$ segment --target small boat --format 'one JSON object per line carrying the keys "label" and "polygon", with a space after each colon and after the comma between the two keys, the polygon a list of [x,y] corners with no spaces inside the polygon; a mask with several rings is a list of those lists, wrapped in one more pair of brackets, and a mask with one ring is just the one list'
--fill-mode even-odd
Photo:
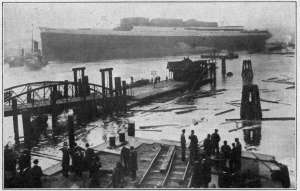
{"label": "small boat", "polygon": [[24,62],[24,66],[30,70],[39,70],[47,65],[49,63],[45,60],[44,60],[42,56],[38,53],[39,54],[34,54],[26,58]]}

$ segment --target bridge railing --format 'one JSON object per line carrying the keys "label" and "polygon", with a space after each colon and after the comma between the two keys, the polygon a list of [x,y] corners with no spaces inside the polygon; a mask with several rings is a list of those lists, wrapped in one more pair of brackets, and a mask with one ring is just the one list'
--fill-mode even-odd
{"label": "bridge railing", "polygon": [[[44,81],[42,82],[36,82],[25,84],[23,84],[5,89],[4,96],[5,94],[4,101],[4,106],[8,107],[12,107],[12,100],[16,100],[18,105],[22,107],[37,107],[43,105],[47,105],[51,104],[53,100],[57,101],[58,100],[66,102],[69,102],[71,98],[78,97],[93,96],[95,99],[100,97],[104,98],[118,95],[116,90],[112,90],[106,87],[97,84],[89,83],[87,87],[89,94],[84,96],[82,93],[75,95],[75,89],[80,87],[82,84],[66,81]],[[56,94],[56,98],[52,95],[55,90]]]}

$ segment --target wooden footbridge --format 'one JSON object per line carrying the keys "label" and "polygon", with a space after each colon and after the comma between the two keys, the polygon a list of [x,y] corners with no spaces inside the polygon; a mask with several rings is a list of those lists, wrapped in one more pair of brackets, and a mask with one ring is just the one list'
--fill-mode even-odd
{"label": "wooden footbridge", "polygon": [[[57,117],[63,110],[74,109],[84,115],[95,114],[100,111],[107,113],[126,109],[126,96],[127,94],[126,81],[122,82],[120,77],[114,77],[115,87],[113,90],[112,79],[112,68],[106,68],[100,70],[102,78],[102,85],[87,82],[89,77],[84,75],[85,67],[80,68],[73,68],[74,76],[74,81],[46,81],[27,83],[11,87],[4,90],[4,117],[13,116],[15,139],[16,143],[19,144],[18,119],[18,115],[22,114],[23,125],[25,142],[26,142],[27,132],[30,127],[31,115],[52,114],[52,128],[55,128]],[[108,87],[105,86],[105,73],[108,72]],[[81,73],[81,78],[76,74]]]}

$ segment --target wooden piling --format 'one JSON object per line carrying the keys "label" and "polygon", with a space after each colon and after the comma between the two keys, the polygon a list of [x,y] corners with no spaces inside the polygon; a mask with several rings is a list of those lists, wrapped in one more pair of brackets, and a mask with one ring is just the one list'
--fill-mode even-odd
{"label": "wooden piling", "polygon": [[29,111],[27,110],[25,111],[22,112],[23,133],[24,131],[24,143],[26,147],[30,147],[31,145],[31,115]]}
{"label": "wooden piling", "polygon": [[105,71],[101,71],[102,85],[102,92],[105,96],[106,95],[105,86]]}
{"label": "wooden piling", "polygon": [[222,75],[225,76],[226,74],[226,61],[225,57],[222,57]]}
{"label": "wooden piling", "polygon": [[73,69],[74,80],[75,92],[75,97],[79,96],[78,95],[78,85],[77,82],[78,84],[77,79],[77,70],[75,70]]}
{"label": "wooden piling", "polygon": [[57,111],[56,101],[57,97],[57,86],[55,85],[53,85],[52,92],[51,107],[52,124],[52,128],[53,134],[52,133],[53,137],[56,133],[56,128],[57,114],[58,116]]}
{"label": "wooden piling", "polygon": [[119,96],[122,94],[121,83],[121,78],[120,77],[116,77],[114,78],[115,82],[115,89],[118,97]]}
{"label": "wooden piling", "polygon": [[127,94],[127,86],[126,88],[127,84],[126,86],[126,81],[122,81],[122,95],[126,96]]}
{"label": "wooden piling", "polygon": [[243,86],[241,104],[240,115],[241,119],[246,120],[258,120],[262,119],[262,114],[260,101],[259,90],[257,85],[253,85],[249,84],[250,85],[245,85]]}
{"label": "wooden piling", "polygon": [[110,95],[113,96],[113,86],[112,73],[112,69],[108,71],[109,73],[109,87]]}
{"label": "wooden piling", "polygon": [[19,135],[18,124],[18,120],[17,105],[17,100],[15,99],[12,100],[13,115],[13,119],[14,133],[14,137],[16,145],[19,145],[20,141],[19,143]]}
{"label": "wooden piling", "polygon": [[74,120],[73,116],[68,116],[68,132],[69,144],[70,148],[74,148],[75,142],[74,127]]}
{"label": "wooden piling", "polygon": [[68,98],[68,80],[65,80],[64,83],[64,98]]}

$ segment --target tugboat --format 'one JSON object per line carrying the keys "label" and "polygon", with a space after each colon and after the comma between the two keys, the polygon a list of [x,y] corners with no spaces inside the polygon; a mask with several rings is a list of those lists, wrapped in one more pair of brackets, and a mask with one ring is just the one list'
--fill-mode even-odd
{"label": "tugboat", "polygon": [[25,59],[25,64],[24,64],[26,68],[28,68],[30,70],[39,70],[48,64],[49,63],[45,60],[43,58],[41,54],[41,52],[39,49],[37,52],[33,52],[33,54],[26,58]]}

